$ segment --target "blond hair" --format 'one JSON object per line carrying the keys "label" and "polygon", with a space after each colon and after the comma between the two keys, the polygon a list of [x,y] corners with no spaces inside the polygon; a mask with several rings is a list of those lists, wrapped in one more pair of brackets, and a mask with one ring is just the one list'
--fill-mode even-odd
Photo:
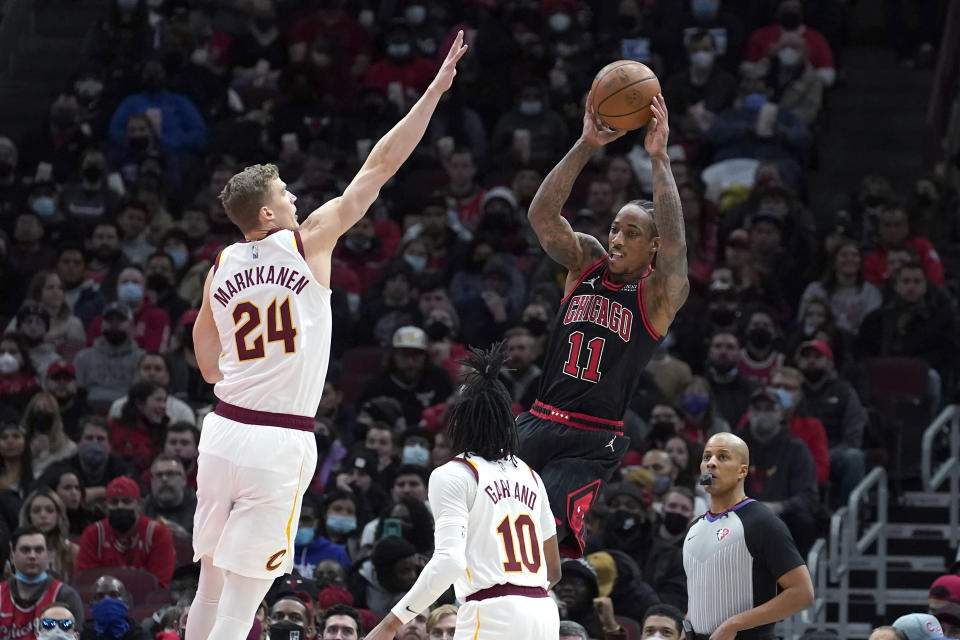
{"label": "blond hair", "polygon": [[427,633],[429,634],[442,618],[448,615],[452,615],[457,616],[458,608],[451,604],[445,604],[437,607],[431,611],[427,619],[426,626]]}
{"label": "blond hair", "polygon": [[256,226],[259,218],[259,210],[263,207],[268,196],[272,181],[279,178],[278,168],[273,164],[257,164],[248,167],[230,178],[220,194],[219,198],[229,219],[245,233]]}

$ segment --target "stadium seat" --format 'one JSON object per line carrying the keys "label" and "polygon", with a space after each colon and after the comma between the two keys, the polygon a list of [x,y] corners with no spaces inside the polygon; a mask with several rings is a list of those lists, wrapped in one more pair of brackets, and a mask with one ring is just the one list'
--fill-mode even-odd
{"label": "stadium seat", "polygon": [[637,621],[630,617],[616,615],[615,619],[620,626],[625,631],[627,640],[640,640],[642,633],[642,627]]}
{"label": "stadium seat", "polygon": [[170,592],[165,589],[157,589],[146,596],[144,603],[146,605],[153,605],[158,607],[170,604]]}
{"label": "stadium seat", "polygon": [[193,563],[193,545],[191,539],[184,540],[174,537],[174,544],[177,566],[180,566]]}

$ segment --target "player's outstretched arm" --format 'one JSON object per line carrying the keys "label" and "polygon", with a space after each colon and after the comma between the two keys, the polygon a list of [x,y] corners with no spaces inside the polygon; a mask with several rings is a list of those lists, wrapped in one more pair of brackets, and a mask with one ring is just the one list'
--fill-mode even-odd
{"label": "player's outstretched arm", "polygon": [[[450,88],[456,72],[456,64],[469,48],[463,44],[464,33],[459,31],[438,73],[425,92],[406,115],[373,147],[359,172],[347,187],[342,195],[326,203],[311,214],[299,228],[305,245],[309,244],[318,249],[332,249],[338,238],[357,222],[377,198],[382,187],[397,171],[421,140],[442,94]],[[311,247],[305,247],[309,253]]]}
{"label": "player's outstretched arm", "polygon": [[561,215],[561,209],[568,198],[573,185],[583,168],[598,148],[623,136],[627,132],[609,130],[603,127],[592,110],[591,95],[587,96],[582,135],[562,160],[545,178],[532,201],[528,211],[528,218],[543,248],[551,258],[565,267],[572,273],[579,275],[587,266],[605,253],[599,242],[591,236],[575,233],[568,222]]}
{"label": "player's outstretched arm", "polygon": [[223,376],[219,368],[219,359],[221,348],[218,332],[210,305],[210,289],[214,271],[212,266],[206,278],[201,305],[193,330],[194,348],[195,356],[203,378],[207,383],[214,384],[222,380]]}
{"label": "player's outstretched arm", "polygon": [[645,147],[652,160],[655,222],[660,236],[660,247],[656,257],[656,269],[651,279],[652,299],[647,304],[647,315],[651,318],[654,329],[662,336],[666,333],[676,313],[685,302],[689,291],[687,252],[684,223],[680,198],[666,149],[669,133],[667,108],[663,96],[659,94],[653,98],[651,106],[654,115],[649,124],[645,139]]}

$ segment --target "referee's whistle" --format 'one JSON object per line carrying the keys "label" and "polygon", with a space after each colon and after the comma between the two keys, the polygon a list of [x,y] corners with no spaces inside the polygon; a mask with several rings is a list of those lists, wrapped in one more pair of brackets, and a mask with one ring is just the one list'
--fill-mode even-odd
{"label": "referee's whistle", "polygon": [[698,484],[703,486],[707,486],[712,485],[714,481],[714,477],[709,473],[705,473],[700,476],[698,480]]}

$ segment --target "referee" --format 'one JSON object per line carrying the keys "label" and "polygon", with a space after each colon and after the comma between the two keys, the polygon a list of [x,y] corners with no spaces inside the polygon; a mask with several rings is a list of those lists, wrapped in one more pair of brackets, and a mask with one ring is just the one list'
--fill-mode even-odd
{"label": "referee", "polygon": [[687,640],[766,640],[774,638],[773,624],[810,606],[814,597],[813,586],[806,566],[782,520],[765,504],[746,497],[744,490],[744,481],[749,469],[749,451],[744,441],[731,433],[720,433],[711,437],[706,444],[700,466],[701,473],[712,475],[712,482],[705,487],[711,498],[709,511],[695,520],[687,533],[683,548],[683,562],[687,578],[688,602]]}

